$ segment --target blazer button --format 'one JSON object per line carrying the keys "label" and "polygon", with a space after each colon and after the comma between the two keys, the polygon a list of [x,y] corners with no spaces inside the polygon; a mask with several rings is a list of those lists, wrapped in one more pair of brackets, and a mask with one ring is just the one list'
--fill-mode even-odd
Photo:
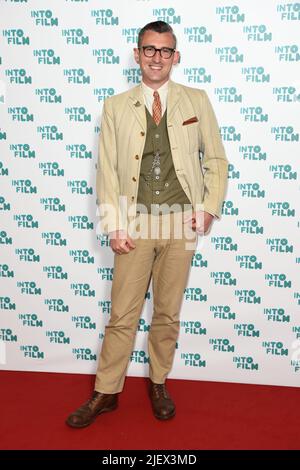
{"label": "blazer button", "polygon": [[134,201],[134,196],[133,197],[132,195],[131,200]]}
{"label": "blazer button", "polygon": [[134,177],[131,179],[135,182],[136,182],[136,178]]}
{"label": "blazer button", "polygon": [[140,134],[141,136],[145,136],[145,132],[143,131],[141,131]]}
{"label": "blazer button", "polygon": [[135,159],[138,160],[139,159],[139,155],[135,155]]}

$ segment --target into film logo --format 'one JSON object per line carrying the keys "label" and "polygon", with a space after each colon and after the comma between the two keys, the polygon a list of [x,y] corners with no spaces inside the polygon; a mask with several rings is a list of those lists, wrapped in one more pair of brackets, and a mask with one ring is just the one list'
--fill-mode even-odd
{"label": "into film logo", "polygon": [[[291,359],[291,365],[294,369],[296,373],[297,372],[300,371],[300,340],[298,339],[292,343],[292,347],[293,351]],[[1,340],[0,342],[0,347],[1,345]]]}
{"label": "into film logo", "polygon": [[4,104],[6,100],[6,86],[4,81],[0,80],[0,104],[2,103]]}
{"label": "into film logo", "polygon": [[1,365],[5,365],[6,363],[6,343],[0,339],[0,363]]}

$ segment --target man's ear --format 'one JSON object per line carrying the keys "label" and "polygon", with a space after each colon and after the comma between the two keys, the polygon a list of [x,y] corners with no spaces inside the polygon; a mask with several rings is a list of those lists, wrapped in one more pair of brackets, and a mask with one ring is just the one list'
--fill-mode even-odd
{"label": "man's ear", "polygon": [[180,53],[179,51],[175,51],[174,54],[173,61],[173,65],[175,65],[179,63],[181,59]]}
{"label": "man's ear", "polygon": [[135,48],[133,49],[134,53],[134,58],[137,64],[138,63],[139,65],[139,49],[137,48]]}

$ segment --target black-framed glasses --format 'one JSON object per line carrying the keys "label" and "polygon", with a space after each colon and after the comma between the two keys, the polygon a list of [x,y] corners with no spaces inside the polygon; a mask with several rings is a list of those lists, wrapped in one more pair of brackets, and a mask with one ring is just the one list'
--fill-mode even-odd
{"label": "black-framed glasses", "polygon": [[148,45],[150,46],[143,46],[138,49],[142,49],[145,56],[151,58],[149,57],[154,57],[157,51],[159,51],[160,55],[163,59],[168,59],[172,56],[175,51],[175,49],[173,48],[164,47],[160,48],[155,48],[154,46]]}

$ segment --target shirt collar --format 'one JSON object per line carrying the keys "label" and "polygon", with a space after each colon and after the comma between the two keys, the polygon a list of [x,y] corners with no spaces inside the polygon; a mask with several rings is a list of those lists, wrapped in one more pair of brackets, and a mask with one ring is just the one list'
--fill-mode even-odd
{"label": "shirt collar", "polygon": [[[144,94],[148,95],[149,96],[153,97],[153,94],[154,90],[148,86],[142,81],[142,87]],[[167,93],[169,82],[169,80],[165,83],[159,88],[157,90],[161,96],[161,93]]]}

